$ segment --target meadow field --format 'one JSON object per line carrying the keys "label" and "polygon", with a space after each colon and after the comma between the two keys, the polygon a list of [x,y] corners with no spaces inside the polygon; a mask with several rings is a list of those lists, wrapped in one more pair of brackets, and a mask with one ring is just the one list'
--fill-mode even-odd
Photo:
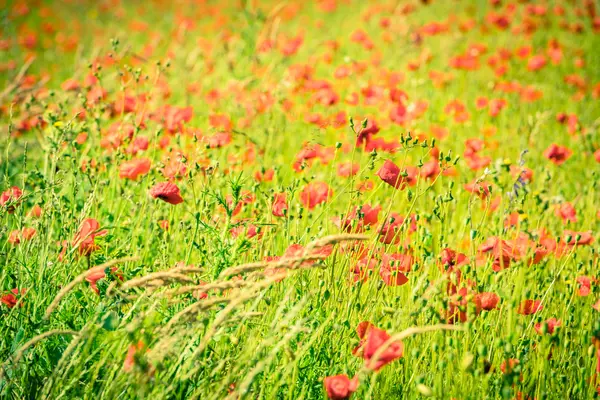
{"label": "meadow field", "polygon": [[600,2],[592,0],[213,0],[0,0],[0,399],[459,399],[594,399],[600,394]]}

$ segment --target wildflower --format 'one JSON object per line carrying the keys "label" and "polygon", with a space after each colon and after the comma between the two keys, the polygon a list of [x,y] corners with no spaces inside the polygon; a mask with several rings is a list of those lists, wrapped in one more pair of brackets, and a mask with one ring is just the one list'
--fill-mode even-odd
{"label": "wildflower", "polygon": [[245,190],[240,193],[238,201],[234,208],[234,199],[232,195],[226,195],[226,201],[227,205],[230,210],[233,209],[232,214],[234,216],[238,215],[241,212],[244,205],[252,204],[255,200],[254,194],[249,191]]}
{"label": "wildflower", "polygon": [[72,242],[73,248],[78,246],[80,254],[88,256],[97,248],[94,241],[95,237],[106,235],[107,231],[105,230],[100,231],[99,229],[100,225],[97,220],[90,218],[84,220],[79,230],[75,236]]}
{"label": "wildflower", "polygon": [[42,212],[42,208],[38,205],[36,203],[31,209],[28,215],[31,217],[35,218],[39,218],[41,216]]}
{"label": "wildflower", "polygon": [[[97,284],[98,281],[105,278],[106,276],[105,271],[94,271],[92,272],[87,274],[85,280],[90,283],[90,286],[95,293],[98,294],[100,293]],[[124,280],[122,275],[117,273],[117,267],[111,267],[111,272],[115,274],[120,280]]]}
{"label": "wildflower", "polygon": [[61,89],[65,91],[76,91],[80,89],[80,85],[78,81],[74,79],[70,78],[72,79],[68,79],[61,84]]}
{"label": "wildflower", "polygon": [[136,180],[140,175],[145,175],[149,172],[151,165],[151,161],[146,158],[140,158],[128,161],[122,164],[120,168],[119,177],[128,179],[132,180]]}
{"label": "wildflower", "polygon": [[520,214],[517,212],[513,212],[506,217],[504,223],[505,228],[507,228],[514,227],[518,225],[520,220]]}
{"label": "wildflower", "polygon": [[20,232],[19,230],[12,231],[9,237],[8,242],[14,245],[20,244],[22,239],[23,240],[27,241],[31,240],[36,233],[36,229],[29,227],[25,227],[27,228],[23,228]]}
{"label": "wildflower", "polygon": [[518,313],[522,315],[530,315],[542,310],[543,309],[543,305],[542,305],[540,300],[531,300],[527,299],[529,300],[524,300],[520,305],[517,311],[517,313]]}
{"label": "wildflower", "polygon": [[256,171],[254,175],[256,181],[261,182],[269,182],[273,180],[275,170],[271,168],[263,171]]}
{"label": "wildflower", "polygon": [[366,282],[369,278],[375,269],[379,265],[379,261],[373,257],[361,257],[358,261],[354,266],[352,270],[354,283],[359,281]]}
{"label": "wildflower", "polygon": [[453,324],[457,322],[467,322],[467,314],[466,309],[468,302],[467,297],[469,293],[469,287],[463,287],[456,291],[450,296],[449,301],[449,307],[447,313],[447,319],[448,323]]}
{"label": "wildflower", "polygon": [[9,235],[8,242],[13,245],[17,245],[20,244],[20,231],[18,230],[12,230]]}
{"label": "wildflower", "polygon": [[475,182],[468,183],[463,186],[465,190],[474,194],[478,196],[479,198],[484,199],[491,193],[491,184],[485,181],[481,182],[473,181]]}
{"label": "wildflower", "polygon": [[584,245],[589,245],[593,243],[594,239],[590,231],[586,232],[577,232],[569,230],[565,230],[563,233],[564,241],[567,245],[571,246]]}
{"label": "wildflower", "polygon": [[381,265],[379,273],[382,279],[387,286],[401,286],[407,283],[408,279],[402,271],[402,266],[400,265],[395,266],[395,265],[389,263]]}
{"label": "wildflower", "polygon": [[286,201],[286,194],[284,193],[276,193],[275,195],[274,193],[274,198],[272,206],[272,214],[277,217],[284,217],[289,209],[288,205]]}
{"label": "wildflower", "polygon": [[372,226],[377,224],[378,219],[378,215],[381,210],[381,206],[377,206],[373,207],[365,203],[360,209],[356,207],[348,214],[344,220],[343,220],[338,217],[333,218],[334,223],[340,228],[347,232],[362,232],[366,226]]}
{"label": "wildflower", "polygon": [[572,151],[566,147],[557,145],[558,144],[553,143],[543,153],[544,157],[548,159],[554,163],[554,164],[559,165],[563,164],[571,155]]}
{"label": "wildflower", "polygon": [[[200,300],[208,298],[208,293],[200,289],[197,289],[192,292],[192,295],[195,299]],[[206,284],[208,282],[200,281],[198,285],[198,286],[202,286]]]}
{"label": "wildflower", "polygon": [[519,248],[512,243],[496,237],[490,237],[486,242],[482,243],[478,249],[479,254],[493,260],[493,270],[496,272],[509,267],[512,261],[518,260],[520,256]]}
{"label": "wildflower", "polygon": [[515,368],[520,363],[518,359],[509,359],[503,361],[500,366],[500,369],[503,374],[510,374]]}
{"label": "wildflower", "polygon": [[362,321],[362,322],[358,324],[356,330],[358,335],[360,339],[365,339],[367,334],[371,328],[375,327],[374,326],[371,322],[367,321]]}
{"label": "wildflower", "polygon": [[24,303],[20,299],[27,293],[27,289],[20,289],[15,288],[10,291],[9,295],[8,293],[0,297],[0,302],[5,304],[9,309],[14,307],[18,304],[22,307]]}
{"label": "wildflower", "polygon": [[537,333],[541,335],[545,333],[552,335],[557,327],[561,326],[561,321],[556,319],[557,318],[551,318],[542,323],[536,323],[534,327]]}
{"label": "wildflower", "polygon": [[319,204],[327,202],[333,195],[333,190],[325,182],[319,181],[315,181],[317,182],[312,182],[306,185],[300,194],[300,200],[304,206],[310,210],[314,209]]}
{"label": "wildflower", "polygon": [[253,224],[250,224],[242,220],[238,225],[230,229],[230,232],[235,239],[241,234],[245,233],[246,238],[250,239],[256,236],[262,237],[262,232],[260,232],[259,228]]}
{"label": "wildflower", "polygon": [[[384,221],[379,231],[379,242],[386,244],[398,243],[400,240],[400,230],[403,225],[405,218],[401,216],[396,213],[391,213],[388,219]],[[414,227],[416,231],[416,227],[413,220],[411,224],[411,229]]]}
{"label": "wildflower", "polygon": [[537,71],[541,69],[547,64],[547,60],[545,56],[543,55],[534,55],[534,56],[530,58],[527,65],[527,69],[530,71]]}
{"label": "wildflower", "polygon": [[463,265],[466,265],[469,261],[465,254],[455,252],[455,251],[449,248],[446,248],[442,250],[440,257],[442,265],[444,268],[444,270],[449,270],[455,267],[459,267]]}
{"label": "wildflower", "polygon": [[158,183],[151,188],[149,192],[153,198],[158,198],[168,203],[175,205],[182,203],[183,199],[180,194],[180,190],[178,186],[170,182],[161,182],[163,183]]}
{"label": "wildflower", "polygon": [[131,142],[127,150],[128,153],[134,155],[140,152],[147,150],[149,145],[149,141],[147,137],[143,136],[136,136]]}
{"label": "wildflower", "polygon": [[390,160],[386,160],[377,173],[381,180],[393,187],[397,189],[404,189],[406,185],[415,186],[418,173],[418,169],[414,167],[408,167],[402,172],[399,167]]}
{"label": "wildflower", "polygon": [[308,252],[305,247],[299,244],[290,244],[281,257],[281,260],[283,260],[301,257],[305,257],[308,259],[302,262],[303,265],[309,265],[313,263],[315,259],[323,259],[328,257],[333,251],[333,246],[329,245],[313,249]]}
{"label": "wildflower", "polygon": [[18,186],[13,186],[8,190],[3,192],[0,196],[0,206],[4,206],[9,203],[8,212],[10,213],[14,212],[14,206],[10,204],[14,203],[16,204],[23,194],[22,190]]}
{"label": "wildflower", "polygon": [[[401,341],[397,341],[386,344],[386,343],[391,337],[386,331],[375,327],[369,329],[363,353],[363,357],[366,361],[367,367],[376,371],[380,370],[384,366],[397,359],[403,357],[404,345]],[[378,351],[385,346],[385,350],[381,351]]]}
{"label": "wildflower", "polygon": [[160,220],[159,219],[158,224],[160,227],[162,229],[166,231],[169,229],[169,221],[167,220]]}
{"label": "wildflower", "polygon": [[579,276],[576,281],[579,285],[578,292],[576,293],[580,296],[584,297],[589,295],[591,291],[591,284],[592,280],[589,277],[585,276]]}
{"label": "wildflower", "polygon": [[357,163],[346,162],[344,163],[340,163],[337,168],[337,172],[338,176],[343,177],[348,177],[356,175],[360,169],[360,165]]}
{"label": "wildflower", "polygon": [[489,292],[482,292],[475,295],[473,299],[476,306],[476,309],[478,314],[483,310],[488,311],[492,310],[496,308],[500,300],[499,296],[497,294]]}
{"label": "wildflower", "polygon": [[506,107],[508,103],[505,99],[492,99],[489,103],[489,114],[491,117],[495,117],[499,114],[502,109]]}
{"label": "wildflower", "polygon": [[420,171],[420,176],[426,179],[433,179],[437,177],[437,175],[439,175],[441,171],[438,160],[434,159],[431,159],[431,160],[423,164]]}
{"label": "wildflower", "polygon": [[129,346],[127,354],[123,365],[123,369],[125,372],[129,372],[133,371],[133,366],[134,368],[135,362],[136,354],[141,352],[145,349],[145,345],[141,340],[136,344],[132,344]]}
{"label": "wildflower", "polygon": [[344,375],[337,375],[335,376],[329,376],[324,379],[324,386],[327,393],[328,398],[332,400],[342,400],[349,399],[352,393],[356,391],[359,383],[357,376],[351,379]]}

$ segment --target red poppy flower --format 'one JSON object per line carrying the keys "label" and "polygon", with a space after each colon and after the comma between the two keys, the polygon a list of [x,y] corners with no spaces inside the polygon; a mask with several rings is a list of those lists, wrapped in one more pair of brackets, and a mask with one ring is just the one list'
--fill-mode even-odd
{"label": "red poppy flower", "polygon": [[571,155],[572,151],[566,147],[557,145],[558,144],[553,143],[543,153],[544,157],[548,159],[554,163],[554,164],[559,165],[563,164]]}
{"label": "red poppy flower", "polygon": [[367,321],[361,321],[357,326],[356,330],[357,334],[360,339],[365,339],[367,334],[371,328],[375,327],[371,322]]}
{"label": "red poppy flower", "polygon": [[[102,279],[103,279],[107,276],[106,275],[104,271],[95,271],[90,273],[85,277],[86,281],[90,283],[90,286],[95,293],[99,295],[99,290],[97,286],[97,282]],[[116,273],[117,271],[117,267],[111,267],[111,271],[116,274],[117,277],[121,280],[123,280],[123,276],[120,274]]]}
{"label": "red poppy flower", "polygon": [[472,193],[476,195],[482,199],[485,199],[491,192],[491,184],[487,182],[479,182],[473,181],[475,182],[468,183],[463,186],[465,190]]}
{"label": "red poppy flower", "polygon": [[509,359],[503,361],[500,366],[500,369],[503,374],[510,374],[515,367],[520,363],[518,359]]}
{"label": "red poppy flower", "polygon": [[362,232],[366,226],[372,226],[378,223],[378,215],[381,210],[381,206],[377,206],[373,207],[365,203],[359,210],[357,206],[349,213],[347,217],[343,220],[338,217],[333,218],[334,223],[341,229],[347,232]]}
{"label": "red poppy flower", "polygon": [[412,269],[412,267],[415,263],[415,258],[408,254],[396,253],[391,254],[384,254],[382,257],[382,266],[392,270],[396,270],[406,273],[410,272]]}
{"label": "red poppy flower", "polygon": [[400,228],[403,226],[404,218],[396,213],[391,213],[387,220],[383,222],[381,227],[379,231],[379,242],[386,244],[398,243],[400,240]]}
{"label": "red poppy flower", "polygon": [[508,102],[504,99],[492,99],[489,103],[489,115],[492,117],[496,117],[500,112],[503,109],[507,106]]}
{"label": "red poppy flower", "polygon": [[233,207],[232,215],[235,216],[241,212],[244,205],[252,204],[255,200],[255,196],[251,191],[244,190],[240,193],[238,203],[234,205],[234,199],[232,195],[226,195],[226,203],[231,210]]}
{"label": "red poppy flower", "polygon": [[584,297],[589,295],[591,291],[591,286],[592,280],[587,276],[581,276],[577,278],[577,282],[579,285],[578,291],[578,295]]}
{"label": "red poppy flower", "polygon": [[434,179],[440,174],[441,170],[439,163],[437,159],[433,159],[423,164],[420,171],[420,176],[426,179]]}
{"label": "red poppy flower", "polygon": [[284,217],[288,211],[289,207],[286,200],[286,194],[284,193],[278,193],[274,194],[274,200],[272,206],[272,214],[277,217]]}
{"label": "red poppy flower", "polygon": [[344,162],[346,163],[342,163],[338,164],[337,171],[338,176],[343,177],[348,177],[356,175],[360,169],[360,165],[358,163]]}
{"label": "red poppy flower", "polygon": [[108,232],[105,230],[99,231],[100,224],[97,220],[90,218],[84,220],[78,232],[75,236],[72,242],[73,247],[79,246],[79,253],[86,256],[92,253],[97,247],[94,241],[95,237],[104,235]]}
{"label": "red poppy flower", "polygon": [[[200,289],[197,289],[192,292],[192,295],[195,299],[200,300],[205,299],[208,297],[208,293]],[[206,282],[202,281],[200,281],[198,285],[201,286],[206,284]]]}
{"label": "red poppy flower", "polygon": [[144,136],[136,136],[131,142],[131,143],[126,151],[130,154],[134,154],[134,155],[140,152],[147,150],[149,145],[149,139]]}
{"label": "red poppy flower", "polygon": [[388,340],[391,336],[384,330],[374,327],[368,331],[367,339],[364,348],[363,357],[366,361],[367,367],[376,371],[380,370],[382,367],[403,356],[404,344],[400,341],[396,341],[389,344],[376,358],[376,354]]}
{"label": "red poppy flower", "polygon": [[184,201],[180,194],[180,190],[178,186],[170,182],[162,182],[158,183],[151,188],[149,192],[153,198],[158,198],[168,203],[175,205],[182,203]]}
{"label": "red poppy flower", "polygon": [[469,260],[465,254],[459,253],[449,248],[442,249],[440,256],[441,262],[444,270],[447,270],[467,264]]}
{"label": "red poppy flower", "polygon": [[[300,257],[309,256],[315,256],[319,258],[325,258],[329,256],[333,251],[333,245],[329,245],[313,249],[307,253],[305,247],[299,244],[290,244],[281,257],[281,260],[283,260]],[[314,261],[308,260],[303,262],[304,265],[309,265]]]}
{"label": "red poppy flower", "polygon": [[61,89],[65,91],[76,91],[80,89],[80,85],[78,81],[74,79],[68,79],[61,84]]}
{"label": "red poppy flower", "polygon": [[[557,318],[551,318],[542,323],[536,323],[534,327],[537,333],[541,335],[545,333],[552,335],[557,327],[561,326],[561,321],[556,319]],[[544,331],[544,327],[545,329],[546,327],[545,332]]]}
{"label": "red poppy flower", "polygon": [[482,169],[488,166],[491,162],[492,161],[490,157],[485,156],[481,156],[478,154],[471,154],[473,155],[465,156],[465,161],[466,161],[469,168],[474,171]]}
{"label": "red poppy flower", "polygon": [[380,276],[384,282],[388,286],[401,286],[407,283],[408,279],[402,271],[402,266],[393,266],[389,264],[382,264],[380,268]]}
{"label": "red poppy flower", "polygon": [[372,257],[365,257],[360,258],[357,262],[352,269],[354,283],[359,281],[366,282],[379,264],[378,260]]}
{"label": "red poppy flower", "polygon": [[488,311],[492,310],[496,308],[500,300],[499,296],[497,294],[489,292],[482,292],[475,295],[473,299],[475,303],[478,315],[482,310]]}
{"label": "red poppy flower", "polygon": [[512,261],[517,261],[520,257],[520,252],[518,247],[511,242],[495,237],[491,237],[480,245],[478,249],[479,254],[493,260],[493,270],[496,272],[509,267]]}
{"label": "red poppy flower", "polygon": [[419,170],[417,168],[410,166],[401,171],[399,167],[390,160],[386,160],[383,165],[379,170],[377,174],[384,182],[397,189],[404,189],[408,185],[415,186]]}
{"label": "red poppy flower", "polygon": [[9,243],[13,245],[17,245],[20,244],[21,240],[21,232],[18,230],[14,230],[9,233],[8,243]]}
{"label": "red poppy flower", "polygon": [[510,165],[510,172],[513,177],[518,178],[520,177],[521,179],[530,182],[534,181],[533,180],[533,170],[530,169],[526,167],[518,167],[514,165]]}
{"label": "red poppy flower", "polygon": [[262,237],[262,233],[256,225],[242,221],[241,220],[240,224],[230,229],[230,232],[235,239],[240,235],[245,233],[245,238],[250,239],[258,235],[259,238]]}
{"label": "red poppy flower", "polygon": [[166,231],[169,229],[169,221],[167,220],[160,220],[159,219],[158,224],[160,227],[162,229]]}
{"label": "red poppy flower", "polygon": [[254,175],[255,179],[259,182],[271,182],[273,179],[275,170],[271,168],[264,171],[256,171]]}
{"label": "red poppy flower", "polygon": [[448,303],[447,318],[448,323],[453,324],[459,322],[466,322],[468,318],[467,317],[467,311],[466,309],[468,302],[467,296],[469,295],[469,287],[463,287],[451,293]]}
{"label": "red poppy flower", "polygon": [[565,224],[569,222],[573,223],[577,222],[576,211],[573,205],[568,202],[564,202],[557,206],[555,210],[555,215],[562,219]]}
{"label": "red poppy flower", "polygon": [[310,183],[306,185],[300,194],[300,200],[303,205],[310,210],[314,209],[319,204],[327,202],[333,195],[333,190],[324,182],[320,181],[310,182]]}
{"label": "red poppy flower", "polygon": [[151,165],[151,161],[146,158],[141,158],[139,159],[134,159],[123,163],[120,167],[119,177],[128,179],[135,180],[141,175],[145,175],[149,172]]}
{"label": "red poppy flower", "polygon": [[506,217],[504,223],[505,228],[507,228],[514,227],[518,225],[520,220],[520,214],[517,212],[513,212]]}
{"label": "red poppy flower", "polygon": [[377,224],[378,220],[378,215],[381,210],[381,206],[378,205],[374,207],[368,204],[364,204],[360,210],[360,216],[361,214],[365,225],[373,226]]}
{"label": "red poppy flower", "polygon": [[34,237],[37,232],[35,228],[27,227],[25,228],[23,228],[19,233],[20,238],[21,238],[26,241],[30,240]]}
{"label": "red poppy flower", "polygon": [[324,386],[327,393],[328,398],[332,400],[345,400],[350,398],[351,394],[357,390],[359,382],[357,376],[351,379],[344,375],[337,375],[335,376],[329,376],[324,379]]}
{"label": "red poppy flower", "polygon": [[135,356],[144,350],[146,346],[141,340],[136,344],[131,344],[128,349],[128,350],[123,366],[123,370],[126,372],[131,372],[135,364]]}
{"label": "red poppy flower", "polygon": [[26,294],[27,290],[23,288],[19,291],[20,290],[16,288],[11,290],[9,294],[6,294],[0,297],[0,302],[4,304],[9,308],[15,307],[18,302],[21,307],[23,306],[23,302],[19,300]]}
{"label": "red poppy flower", "polygon": [[565,230],[563,233],[564,241],[567,245],[571,246],[584,245],[589,245],[593,243],[594,239],[590,231],[584,232],[577,232],[569,230]]}
{"label": "red poppy flower", "polygon": [[31,217],[38,218],[41,216],[42,212],[42,208],[38,205],[36,203],[31,209],[28,215]]}
{"label": "red poppy flower", "polygon": [[529,59],[527,66],[528,71],[535,71],[539,70],[545,66],[547,62],[546,56],[542,55],[535,55]]}
{"label": "red poppy flower", "polygon": [[520,305],[517,311],[517,313],[518,313],[522,315],[530,315],[542,310],[543,309],[543,305],[542,305],[540,300],[531,300],[527,299],[529,300],[524,300]]}
{"label": "red poppy flower", "polygon": [[[22,190],[18,187],[17,186],[13,186],[8,190],[3,192],[0,196],[0,206],[3,206],[10,202],[15,202],[15,203],[20,199],[23,194]],[[10,206],[8,209],[8,212],[11,213],[14,211],[14,207]]]}
{"label": "red poppy flower", "polygon": [[489,100],[485,97],[478,97],[476,100],[476,108],[479,109],[483,109],[487,107],[489,103]]}

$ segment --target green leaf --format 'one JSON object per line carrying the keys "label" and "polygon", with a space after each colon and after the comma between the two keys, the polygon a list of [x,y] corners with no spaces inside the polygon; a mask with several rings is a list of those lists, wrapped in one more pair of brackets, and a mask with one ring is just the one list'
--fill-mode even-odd
{"label": "green leaf", "polygon": [[102,322],[102,328],[103,328],[109,331],[113,331],[117,329],[119,325],[120,321],[118,314],[114,311],[110,311],[103,317]]}

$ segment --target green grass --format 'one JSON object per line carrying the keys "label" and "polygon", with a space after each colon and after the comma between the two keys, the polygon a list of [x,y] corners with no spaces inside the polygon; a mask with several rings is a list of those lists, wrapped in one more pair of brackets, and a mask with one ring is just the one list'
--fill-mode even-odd
{"label": "green grass", "polygon": [[[597,397],[596,351],[600,337],[600,314],[592,306],[598,301],[600,204],[599,172],[600,126],[600,39],[584,2],[549,1],[545,16],[526,15],[530,3],[515,2],[516,12],[481,1],[380,2],[340,1],[334,12],[324,12],[318,2],[159,2],[35,2],[20,16],[21,2],[2,6],[0,69],[0,193],[16,185],[24,191],[21,199],[0,205],[0,292],[27,289],[14,308],[0,302],[0,398],[184,398],[325,399],[324,377],[341,374],[360,378],[355,399],[437,398],[472,399],[492,398],[581,399]],[[403,338],[404,355],[375,373],[351,352],[359,343],[356,327],[365,320],[394,335],[412,327],[443,326]],[[276,266],[287,269],[284,279],[275,279],[270,265],[226,274],[237,266],[283,255],[291,244],[306,245],[332,235],[334,243],[330,256],[305,262],[290,258]],[[395,190],[376,175],[388,158],[403,169],[438,159],[440,167],[455,173],[416,179],[415,185]],[[378,223],[365,229],[360,244],[333,221],[364,204],[381,205]],[[385,254],[410,254],[415,260],[403,286],[387,286],[378,274]],[[530,240],[501,272],[481,246],[492,236],[511,242],[518,236]],[[427,111],[402,125],[390,121],[390,88],[404,90],[409,111],[419,100],[427,103]],[[544,54],[553,38],[562,46],[563,59],[532,72],[514,53],[522,46],[532,46],[532,54]],[[441,272],[441,256],[446,247],[465,254],[470,261],[459,267],[466,298],[450,293],[456,279]],[[367,151],[354,143],[369,120],[382,128],[374,137],[398,142],[397,152]],[[538,245],[567,241],[565,229],[581,236],[590,231],[593,243],[550,252],[536,265],[529,262]],[[311,210],[303,205],[301,191],[312,181],[327,182],[334,195]],[[173,206],[147,193],[157,183],[167,181],[173,171],[184,202]],[[106,235],[95,237],[93,251],[84,254],[75,237],[85,219],[95,218]],[[450,60],[476,44],[487,46],[475,71],[452,69]],[[497,89],[500,82],[517,82],[543,92],[543,97],[531,103]],[[152,160],[151,170],[134,181],[118,177],[123,162],[142,157]],[[169,124],[158,116],[165,105],[193,109],[191,118],[169,132]],[[391,244],[381,243],[380,226],[393,212],[407,217]],[[486,168],[471,170],[466,139],[483,139],[480,155],[491,159]],[[487,60],[501,48],[512,51],[505,76],[497,77]],[[473,296],[491,291],[501,298],[496,309],[477,314]],[[506,99],[507,105],[495,118],[475,107],[477,98]],[[554,165],[543,153],[553,143],[568,147],[573,153],[562,165]],[[374,257],[374,269],[366,281],[354,282],[352,272],[362,257]],[[89,104],[84,79],[94,73],[107,97]],[[470,117],[461,124],[443,110],[453,99],[463,102]],[[326,82],[340,99],[333,105],[320,104],[313,89]],[[320,157],[293,168],[297,155],[307,145],[318,146]],[[532,169],[534,178],[512,195],[517,178],[510,167]],[[307,114],[319,114],[330,122],[343,110],[343,123],[321,127],[306,121]],[[473,181],[490,183],[492,194],[483,199],[463,187]],[[285,192],[288,208],[284,218],[272,215],[273,196]],[[432,36],[416,33],[429,22],[449,23],[448,31]],[[526,299],[541,300],[543,309],[531,315],[518,314],[519,305]],[[487,20],[490,13],[512,15],[510,29],[500,30]],[[555,212],[566,201],[576,208],[576,222],[564,222]],[[302,34],[303,42],[296,53],[287,57],[280,51],[287,40]],[[350,39],[357,28],[366,31],[375,47],[371,51]],[[537,332],[534,325],[554,317],[562,322],[553,334]],[[125,95],[139,98],[133,112],[127,114],[113,104]],[[377,104],[366,104],[361,90],[370,85],[383,92]],[[360,171],[350,178],[337,175],[339,163],[357,162]],[[463,299],[466,322],[448,317],[450,307]],[[148,150],[131,155],[132,136],[148,138]],[[98,294],[85,279],[90,267],[107,274],[97,282]],[[578,115],[574,133],[556,119],[558,113]],[[210,146],[210,137],[227,130],[232,141],[220,147]],[[25,228],[35,228],[35,235],[16,244],[10,238]],[[530,35],[511,31],[529,19],[538,25]],[[580,297],[578,277],[591,277],[591,293]],[[431,70],[452,76],[442,88],[433,83]],[[334,79],[335,70],[344,64],[355,72],[345,79]],[[575,73],[586,81],[580,90],[564,81]],[[72,77],[83,86],[68,92],[60,84]],[[273,168],[273,181],[258,181],[254,174]],[[37,36],[37,44],[29,50],[21,43],[30,32]],[[45,123],[24,130],[23,122],[39,115]],[[142,347],[125,368],[127,351],[141,341]],[[198,299],[199,284],[215,285],[206,298]],[[500,365],[511,358],[520,362],[512,371],[502,372]],[[428,53],[431,59],[413,71],[408,65]],[[448,128],[447,137],[434,139],[433,126]],[[275,40],[272,51],[258,51],[266,37]],[[476,28],[461,32],[458,24],[473,18]],[[520,214],[518,226],[504,226],[508,215]],[[220,114],[230,119],[231,128],[213,121]],[[389,84],[392,71],[403,75],[399,84]],[[345,101],[356,91],[360,100],[356,106]],[[372,181],[373,190],[357,190],[364,181]],[[36,204],[43,211],[38,218],[29,213]],[[554,6],[563,6],[566,15],[555,15]],[[250,192],[252,200],[234,211]],[[389,28],[379,24],[383,17],[391,19]],[[251,224],[259,234],[246,237]],[[111,136],[121,142],[108,149]],[[131,23],[147,23],[141,32]],[[581,23],[580,34],[568,28]]]}

